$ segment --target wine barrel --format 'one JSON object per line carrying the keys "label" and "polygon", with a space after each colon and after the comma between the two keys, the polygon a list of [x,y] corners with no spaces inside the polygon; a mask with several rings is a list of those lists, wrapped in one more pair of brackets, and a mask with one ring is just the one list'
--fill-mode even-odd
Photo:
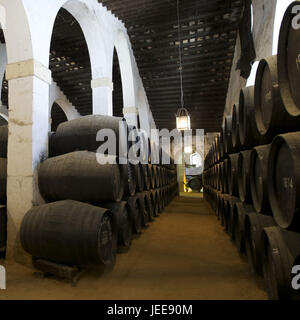
{"label": "wine barrel", "polygon": [[150,178],[148,174],[148,169],[146,164],[141,164],[141,172],[143,177],[144,183],[144,190],[150,190],[150,185],[151,183]]}
{"label": "wine barrel", "polygon": [[137,195],[137,194],[134,196],[130,197],[124,200],[127,202],[128,210],[131,219],[132,225],[132,232],[134,236],[138,235],[142,232],[142,228],[143,218],[141,212],[141,207],[139,199]]}
{"label": "wine barrel", "polygon": [[120,172],[118,164],[106,165],[100,165],[97,161],[95,152],[79,151],[48,159],[41,163],[38,172],[38,182],[40,191],[43,197],[49,201],[55,201],[67,199],[94,203],[119,201],[122,199],[124,187],[120,177]]}
{"label": "wine barrel", "polygon": [[108,209],[112,212],[116,229],[117,253],[127,252],[131,245],[132,233],[132,223],[127,204],[125,201],[114,203],[106,203],[101,206]]}
{"label": "wine barrel", "polygon": [[155,186],[157,189],[160,185],[158,184],[160,184],[159,173],[159,166],[157,165],[153,165],[154,169],[154,171],[155,175],[154,173],[155,181]]}
{"label": "wine barrel", "polygon": [[275,55],[261,60],[257,70],[255,84],[255,116],[257,127],[261,135],[265,136],[270,143],[276,134],[299,130],[300,121],[296,117],[292,117],[287,111],[285,106],[282,101],[279,88],[278,81],[277,60],[277,56]]}
{"label": "wine barrel", "polygon": [[151,189],[155,188],[156,186],[156,166],[151,164],[150,166],[152,174],[151,175]]}
{"label": "wine barrel", "polygon": [[[150,221],[154,221],[156,216],[156,210],[155,197],[154,199],[152,191],[151,189],[148,193],[148,197],[151,210],[150,215],[151,213],[150,220]],[[167,196],[168,198],[167,192],[166,190],[166,202],[167,200]]]}
{"label": "wine barrel", "polygon": [[250,160],[250,183],[251,195],[253,202],[254,209],[259,213],[271,214],[270,209],[268,191],[268,162],[270,151],[270,145],[263,146],[259,146],[252,149]]}
{"label": "wine barrel", "polygon": [[224,229],[227,230],[228,230],[229,224],[228,225],[230,212],[229,201],[229,195],[224,195],[221,201],[221,209],[220,222],[223,227],[224,225]]}
{"label": "wine barrel", "polygon": [[199,177],[194,177],[192,178],[188,181],[187,186],[191,189],[195,191],[199,191],[201,190],[203,186],[202,183],[202,179]]}
{"label": "wine barrel", "polygon": [[263,274],[263,250],[264,246],[263,239],[263,232],[264,228],[277,225],[273,217],[262,214],[252,213],[245,216],[245,237],[246,251],[249,265],[252,272],[259,274]]}
{"label": "wine barrel", "polygon": [[227,231],[230,236],[232,240],[235,240],[234,219],[234,212],[236,204],[240,202],[240,199],[236,197],[229,197],[229,216],[228,220]]}
{"label": "wine barrel", "polygon": [[142,218],[141,223],[142,228],[148,228],[149,224],[149,215],[147,210],[146,209],[146,205],[145,194],[146,193],[142,192],[136,195],[138,198],[140,210],[140,214]]}
{"label": "wine barrel", "polygon": [[227,172],[228,184],[228,188],[230,195],[234,196],[238,196],[238,160],[239,154],[231,154],[229,157],[227,164]]}
{"label": "wine barrel", "polygon": [[82,266],[93,265],[110,264],[114,262],[113,237],[113,233],[112,216],[109,210],[70,200],[65,200],[57,202],[34,207],[27,212],[23,219],[20,230],[20,239],[24,250],[36,258],[40,258],[61,264]]}
{"label": "wine barrel", "polygon": [[0,158],[0,204],[5,205],[6,205],[7,195],[7,159],[5,158]]}
{"label": "wine barrel", "polygon": [[299,265],[300,245],[300,234],[282,229],[278,227],[269,227],[264,229],[264,251],[263,249],[264,257],[264,276],[268,295],[271,300],[300,300],[300,292],[292,288],[292,281],[294,276],[291,272],[294,265]]}
{"label": "wine barrel", "polygon": [[1,126],[0,127],[0,158],[7,158],[7,154],[8,136],[8,125],[3,125]]}
{"label": "wine barrel", "polygon": [[7,232],[7,214],[6,207],[1,206],[0,209],[0,258],[2,258],[6,250]]}
{"label": "wine barrel", "polygon": [[225,153],[230,154],[233,152],[232,137],[232,116],[227,116],[225,117],[224,128],[224,135],[225,149]]}
{"label": "wine barrel", "polygon": [[158,205],[157,198],[156,189],[153,189],[149,192],[151,192],[151,198],[152,198],[151,202],[153,207],[153,211],[154,217],[158,217],[159,215],[158,209]]}
{"label": "wine barrel", "polygon": [[223,173],[222,177],[223,179],[222,183],[223,187],[223,193],[229,193],[228,178],[228,159],[225,159],[224,162],[223,169]]}
{"label": "wine barrel", "polygon": [[239,196],[242,202],[252,203],[251,191],[250,186],[250,164],[251,150],[246,150],[248,151],[242,151],[239,153],[238,162],[238,186]]}
{"label": "wine barrel", "polygon": [[149,222],[153,222],[154,220],[154,216],[151,202],[150,191],[144,191],[144,197],[145,209],[148,215],[148,218]]}
{"label": "wine barrel", "polygon": [[219,148],[220,160],[221,162],[224,158],[224,139],[223,128],[221,128],[219,139]]}
{"label": "wine barrel", "polygon": [[234,234],[234,240],[236,245],[239,252],[245,252],[246,248],[245,245],[245,219],[248,214],[255,213],[253,206],[240,202],[236,202],[233,207],[232,231]]}
{"label": "wine barrel", "polygon": [[134,174],[136,182],[136,193],[142,192],[144,189],[144,182],[142,173],[142,169],[140,164],[136,164],[135,166],[134,164]]}
{"label": "wine barrel", "polygon": [[119,165],[120,169],[120,178],[124,186],[124,196],[126,197],[133,196],[135,195],[136,187],[136,183],[134,171],[134,167],[133,165],[128,163],[129,164]]}
{"label": "wine barrel", "polygon": [[245,148],[251,148],[255,146],[267,143],[267,140],[260,134],[256,124],[255,118],[254,99],[254,86],[244,88],[240,91],[239,106],[239,114],[238,112],[239,120],[239,133],[241,145]]}
{"label": "wine barrel", "polygon": [[238,109],[238,105],[236,104],[233,105],[232,116],[232,143],[233,151],[238,152],[240,151],[242,147],[241,145],[239,133],[239,124]]}
{"label": "wine barrel", "polygon": [[163,211],[162,201],[161,196],[161,191],[160,193],[161,189],[159,188],[156,190],[157,198],[158,214],[160,215]]}
{"label": "wine barrel", "polygon": [[155,180],[153,176],[152,164],[148,164],[146,165],[147,167],[148,175],[149,179],[150,189],[153,188],[154,183],[155,185]]}
{"label": "wine barrel", "polygon": [[300,132],[290,133],[277,136],[272,143],[269,157],[268,178],[268,191],[270,203],[274,218],[280,227],[294,231],[300,231],[300,217],[299,213],[300,207]]}
{"label": "wine barrel", "polygon": [[297,20],[299,1],[293,1],[286,10],[282,21],[279,35],[278,50],[278,79],[281,96],[287,112],[292,116],[299,118],[300,114],[300,100],[299,83],[300,79],[299,68],[299,54],[300,50],[299,41],[299,35],[300,31],[299,28],[295,28],[293,22],[295,18]]}
{"label": "wine barrel", "polygon": [[[128,150],[127,141],[124,145],[121,140],[123,139],[127,140],[128,134],[126,122],[124,119],[117,117],[98,115],[88,115],[80,118],[61,123],[57,129],[53,143],[50,146],[55,149],[50,151],[49,153],[59,155],[64,154],[80,150],[84,150],[96,152],[100,146],[107,141],[97,141],[97,135],[100,129],[108,129],[112,130],[116,138],[116,150],[110,154],[112,155],[119,156],[123,156]],[[119,151],[119,145],[124,147],[124,151],[123,149],[120,155]]]}

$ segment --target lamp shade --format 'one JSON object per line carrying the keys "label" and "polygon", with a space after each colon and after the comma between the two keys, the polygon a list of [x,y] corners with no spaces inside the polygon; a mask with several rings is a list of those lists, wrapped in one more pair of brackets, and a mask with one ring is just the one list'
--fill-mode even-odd
{"label": "lamp shade", "polygon": [[191,126],[190,120],[190,116],[188,112],[185,108],[180,108],[182,109],[179,109],[176,115],[176,126],[178,130],[190,130]]}

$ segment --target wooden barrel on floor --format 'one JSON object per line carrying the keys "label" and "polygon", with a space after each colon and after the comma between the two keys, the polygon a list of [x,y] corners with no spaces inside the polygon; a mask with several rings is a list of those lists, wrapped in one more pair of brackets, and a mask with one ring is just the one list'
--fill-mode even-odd
{"label": "wooden barrel on floor", "polygon": [[224,135],[225,149],[225,153],[229,154],[233,152],[232,139],[232,116],[226,116],[224,122]]}
{"label": "wooden barrel on floor", "polygon": [[240,202],[236,202],[233,207],[233,217],[232,228],[234,236],[234,240],[236,245],[239,252],[245,252],[246,249],[245,244],[245,219],[247,215],[251,213],[255,213],[255,209],[252,206],[245,203]]}
{"label": "wooden barrel on floor", "polygon": [[[128,135],[126,122],[123,118],[100,115],[88,115],[76,119],[61,123],[58,127],[55,136],[54,143],[50,145],[55,149],[50,151],[51,154],[59,155],[81,150],[96,152],[101,145],[106,142],[98,140],[97,138],[100,129],[107,129],[112,130],[116,138],[116,146],[121,145],[126,146],[119,141],[122,139],[127,139]],[[118,146],[112,155],[123,156],[128,150],[127,148],[120,153]]]}
{"label": "wooden barrel on floor", "polygon": [[2,258],[6,250],[7,232],[7,212],[6,207],[0,206],[0,258]]}
{"label": "wooden barrel on floor", "polygon": [[232,141],[233,151],[238,152],[240,151],[241,147],[241,145],[239,133],[239,125],[238,108],[238,104],[234,104],[233,106],[232,115]]}
{"label": "wooden barrel on floor", "polygon": [[150,192],[151,191],[144,191],[144,197],[145,205],[145,209],[148,215],[148,218],[149,222],[153,222],[155,217],[154,217],[152,205],[151,201]]}
{"label": "wooden barrel on floor", "polygon": [[0,127],[0,158],[7,158],[7,154],[8,136],[8,125],[3,125],[1,126]]}
{"label": "wooden barrel on floor", "polygon": [[143,176],[141,170],[142,170],[140,165],[139,164],[135,164],[137,165],[134,165],[134,174],[136,182],[136,193],[142,192],[144,189],[144,183]]}
{"label": "wooden barrel on floor", "polygon": [[282,229],[278,227],[269,227],[264,229],[264,274],[265,281],[269,298],[272,300],[300,300],[300,295],[299,291],[293,289],[292,284],[293,278],[297,275],[291,273],[294,265],[299,265],[300,247],[300,234]]}
{"label": "wooden barrel on floor", "polygon": [[273,141],[271,146],[268,173],[268,187],[270,203],[275,220],[280,227],[296,231],[300,231],[300,219],[299,215],[300,203],[300,152],[300,132],[290,133],[277,136]]}
{"label": "wooden barrel on floor", "polygon": [[228,159],[227,166],[227,172],[228,184],[228,188],[230,195],[234,196],[238,196],[238,160],[239,154],[231,154]]}
{"label": "wooden barrel on floor", "polygon": [[137,194],[134,196],[130,197],[124,200],[127,202],[129,213],[132,223],[132,231],[133,235],[139,235],[142,231],[142,222],[143,218],[141,213],[140,202],[138,197]]}
{"label": "wooden barrel on floor", "polygon": [[144,228],[148,228],[149,224],[149,215],[147,210],[146,209],[146,203],[145,194],[146,193],[142,192],[136,195],[138,198],[140,210],[140,214],[142,218],[141,223],[142,227]]}
{"label": "wooden barrel on floor", "polygon": [[134,166],[131,164],[127,164],[123,165],[119,165],[120,167],[121,182],[122,181],[123,181],[124,189],[124,196],[127,197],[132,196],[135,194],[136,190],[136,181],[134,171]]}
{"label": "wooden barrel on floor", "polygon": [[7,197],[7,159],[5,158],[0,158],[0,204],[2,205],[6,205]]}
{"label": "wooden barrel on floor", "polygon": [[252,149],[250,160],[250,183],[251,195],[253,203],[255,210],[259,213],[271,214],[270,209],[269,199],[268,192],[268,165],[270,150],[270,145],[266,145],[262,146],[259,146]]}
{"label": "wooden barrel on floor", "polygon": [[255,116],[257,127],[261,135],[265,136],[270,143],[276,134],[299,130],[300,121],[296,117],[292,117],[286,110],[286,108],[282,101],[279,88],[278,82],[277,59],[276,55],[261,60],[257,70],[255,84]]}
{"label": "wooden barrel on floor", "polygon": [[270,216],[262,214],[252,213],[246,216],[245,221],[245,238],[246,250],[248,261],[251,271],[261,275],[263,271],[263,232],[264,228],[276,225],[275,220]]}
{"label": "wooden barrel on floor", "polygon": [[299,70],[299,54],[300,50],[299,41],[299,28],[294,27],[294,21],[299,21],[297,20],[299,2],[294,0],[286,10],[281,25],[278,46],[278,81],[282,99],[287,111],[291,116],[299,118],[300,114],[300,100],[299,83],[300,79]]}
{"label": "wooden barrel on floor", "polygon": [[122,199],[124,187],[120,177],[120,170],[117,164],[100,165],[97,161],[95,152],[79,151],[48,159],[41,163],[38,172],[38,181],[40,191],[43,197],[49,201],[55,201],[67,199],[94,203],[119,201]]}
{"label": "wooden barrel on floor", "polygon": [[127,204],[124,200],[120,202],[112,203],[106,203],[101,206],[108,209],[112,212],[114,220],[116,231],[117,252],[121,253],[128,251],[131,245],[132,235],[132,223]]}
{"label": "wooden barrel on floor", "polygon": [[240,91],[239,106],[239,133],[241,145],[245,148],[250,148],[259,145],[267,143],[266,139],[260,134],[256,124],[255,118],[254,99],[254,86],[244,88]]}
{"label": "wooden barrel on floor", "polygon": [[227,231],[230,236],[232,240],[235,240],[234,223],[234,212],[236,204],[240,202],[240,199],[236,197],[230,197],[229,200],[229,215],[228,222]]}
{"label": "wooden barrel on floor", "polygon": [[109,210],[70,200],[65,200],[57,202],[34,207],[26,213],[23,219],[20,230],[20,238],[22,246],[28,253],[34,257],[43,259],[62,264],[84,266],[88,265],[109,264],[114,263],[113,236],[112,214]]}
{"label": "wooden barrel on floor", "polygon": [[154,216],[157,217],[159,216],[159,209],[158,202],[157,189],[152,189],[151,191],[151,195],[153,199],[154,207]]}
{"label": "wooden barrel on floor", "polygon": [[251,150],[245,150],[247,151],[242,151],[239,153],[238,162],[238,190],[239,196],[242,202],[252,203],[251,191],[250,186],[250,164]]}
{"label": "wooden barrel on floor", "polygon": [[148,169],[146,164],[141,164],[141,171],[143,176],[144,184],[144,190],[150,190],[151,180],[149,179],[151,179],[148,173]]}

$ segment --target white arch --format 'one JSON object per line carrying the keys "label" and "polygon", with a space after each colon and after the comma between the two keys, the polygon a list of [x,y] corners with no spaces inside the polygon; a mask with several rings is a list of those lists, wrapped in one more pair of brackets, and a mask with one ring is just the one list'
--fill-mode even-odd
{"label": "white arch", "polygon": [[[133,68],[129,46],[127,39],[125,35],[122,31],[119,31],[116,38],[115,42],[115,46],[117,53],[121,74],[122,85],[123,91],[123,104],[124,108],[131,108],[136,107],[135,87],[134,82],[134,77]],[[113,60],[113,53],[112,58]]]}
{"label": "white arch", "polygon": [[51,107],[50,112],[51,113],[52,108],[54,103],[55,103],[60,106],[60,107],[63,111],[65,114],[68,121],[79,118],[80,116],[76,109],[71,105],[70,104],[69,102],[64,99],[57,99],[59,100],[55,100]]}

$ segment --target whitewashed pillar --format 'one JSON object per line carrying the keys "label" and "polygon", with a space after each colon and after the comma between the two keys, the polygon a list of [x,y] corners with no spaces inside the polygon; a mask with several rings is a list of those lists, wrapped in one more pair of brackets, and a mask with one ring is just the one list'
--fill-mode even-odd
{"label": "whitewashed pillar", "polygon": [[7,65],[6,76],[9,81],[9,129],[8,152],[7,189],[8,233],[7,253],[8,259],[14,258],[14,260],[21,263],[25,263],[29,262],[29,257],[23,250],[20,243],[19,236],[20,225],[25,214],[32,206],[41,204],[43,201],[38,190],[37,179],[37,167],[43,157],[47,157],[48,152],[49,85],[51,82],[51,71],[34,59]]}
{"label": "whitewashed pillar", "polygon": [[113,114],[113,100],[112,96],[113,88],[113,83],[111,79],[109,78],[100,78],[96,79],[93,79],[91,82],[92,91],[93,95],[93,114],[100,115],[107,115],[112,116]]}

